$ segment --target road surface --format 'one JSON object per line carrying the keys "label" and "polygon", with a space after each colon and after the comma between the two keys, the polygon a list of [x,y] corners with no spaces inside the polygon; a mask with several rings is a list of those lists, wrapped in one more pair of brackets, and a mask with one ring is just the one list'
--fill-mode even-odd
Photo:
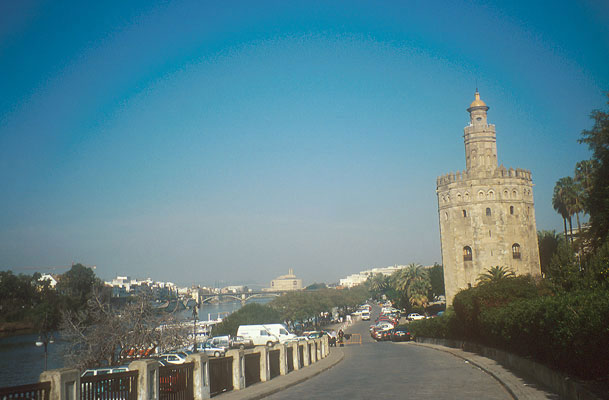
{"label": "road surface", "polygon": [[345,355],[344,360],[334,367],[311,379],[268,397],[273,400],[288,399],[415,399],[456,399],[470,400],[475,399],[503,400],[513,399],[498,381],[483,371],[465,361],[447,353],[415,345],[411,343],[374,342],[368,332],[369,322],[356,322],[348,332],[362,334],[362,345],[348,345],[343,348]]}

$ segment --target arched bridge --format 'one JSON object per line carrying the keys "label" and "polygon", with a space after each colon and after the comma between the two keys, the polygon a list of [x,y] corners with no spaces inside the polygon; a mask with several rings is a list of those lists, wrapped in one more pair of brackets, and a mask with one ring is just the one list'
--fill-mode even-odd
{"label": "arched bridge", "polygon": [[286,292],[278,291],[259,291],[257,292],[235,293],[206,294],[199,294],[199,300],[200,304],[208,303],[214,300],[221,301],[231,299],[246,302],[252,299],[257,298],[279,297],[281,295]]}

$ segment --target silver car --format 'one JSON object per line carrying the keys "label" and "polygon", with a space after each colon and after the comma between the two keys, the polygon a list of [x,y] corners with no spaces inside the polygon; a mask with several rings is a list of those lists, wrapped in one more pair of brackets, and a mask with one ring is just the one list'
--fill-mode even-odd
{"label": "silver car", "polygon": [[199,344],[197,346],[198,353],[199,352],[203,353],[209,356],[218,357],[222,357],[224,356],[226,351],[224,348],[220,347],[216,347],[212,344],[208,342],[207,343]]}

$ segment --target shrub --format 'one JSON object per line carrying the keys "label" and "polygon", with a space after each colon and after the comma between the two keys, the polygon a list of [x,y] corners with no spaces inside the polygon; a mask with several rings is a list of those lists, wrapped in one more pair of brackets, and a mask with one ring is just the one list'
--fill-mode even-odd
{"label": "shrub", "polygon": [[584,378],[593,378],[606,377],[609,373],[609,323],[609,294],[604,290],[598,290],[563,294],[516,301],[505,307],[484,309],[480,318],[481,333],[487,344],[498,346],[515,353],[533,357],[548,365]]}
{"label": "shrub", "polygon": [[447,310],[442,316],[421,320],[411,322],[409,325],[411,333],[414,337],[428,337],[446,339],[451,338],[455,339],[464,337],[462,326],[453,310]]}
{"label": "shrub", "polygon": [[481,284],[475,287],[458,292],[453,301],[453,305],[456,316],[463,325],[465,334],[470,338],[475,338],[480,339],[480,316],[481,310],[491,308],[502,307],[516,300],[521,299],[534,298],[539,296],[539,290],[533,278],[529,276],[517,276],[519,277],[507,278],[498,282],[493,282]]}

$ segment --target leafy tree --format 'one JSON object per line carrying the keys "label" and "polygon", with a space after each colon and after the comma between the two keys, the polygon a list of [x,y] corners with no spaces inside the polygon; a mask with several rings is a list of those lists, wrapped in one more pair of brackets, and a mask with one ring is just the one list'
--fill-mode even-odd
{"label": "leafy tree", "polygon": [[40,297],[37,291],[38,283],[34,277],[22,274],[14,275],[12,271],[0,271],[0,321],[11,322],[22,321],[35,306],[40,301]]}
{"label": "leafy tree", "polygon": [[560,239],[558,234],[553,230],[550,231],[546,230],[538,231],[538,243],[540,259],[541,269],[542,273],[547,273],[551,260],[557,250],[559,241]]}
{"label": "leafy tree", "polygon": [[328,288],[327,287],[325,283],[313,283],[305,288],[305,290],[315,290]]}
{"label": "leafy tree", "polygon": [[485,273],[478,275],[477,281],[481,284],[494,283],[503,281],[507,279],[515,277],[515,273],[505,267],[501,266],[490,267]]}
{"label": "leafy tree", "polygon": [[92,269],[80,264],[74,264],[70,270],[62,275],[56,287],[59,292],[69,297],[72,308],[78,308],[87,304],[87,300],[91,295],[96,287],[98,288],[102,286],[101,282],[95,275]]}
{"label": "leafy tree", "polygon": [[569,291],[580,287],[582,283],[579,265],[576,255],[571,246],[561,241],[558,245],[556,253],[553,256],[549,264],[547,271],[546,278],[555,291]]}
{"label": "leafy tree", "polygon": [[598,248],[605,244],[609,236],[609,113],[599,110],[594,110],[591,114],[591,118],[594,122],[594,126],[589,130],[582,131],[579,142],[587,144],[593,153],[592,159],[595,164],[592,174],[592,184],[590,189],[587,207],[589,212],[593,245]]}
{"label": "leafy tree", "polygon": [[269,306],[278,311],[282,319],[286,321],[303,321],[316,318],[323,312],[329,312],[332,308],[337,307],[345,311],[349,308],[362,303],[371,295],[364,284],[353,288],[340,290],[334,289],[322,289],[315,291],[303,291],[289,292],[273,300]]}
{"label": "leafy tree", "polygon": [[430,297],[433,298],[441,295],[445,295],[445,291],[444,274],[443,266],[436,263],[429,271],[429,277],[431,288],[430,293]]}

